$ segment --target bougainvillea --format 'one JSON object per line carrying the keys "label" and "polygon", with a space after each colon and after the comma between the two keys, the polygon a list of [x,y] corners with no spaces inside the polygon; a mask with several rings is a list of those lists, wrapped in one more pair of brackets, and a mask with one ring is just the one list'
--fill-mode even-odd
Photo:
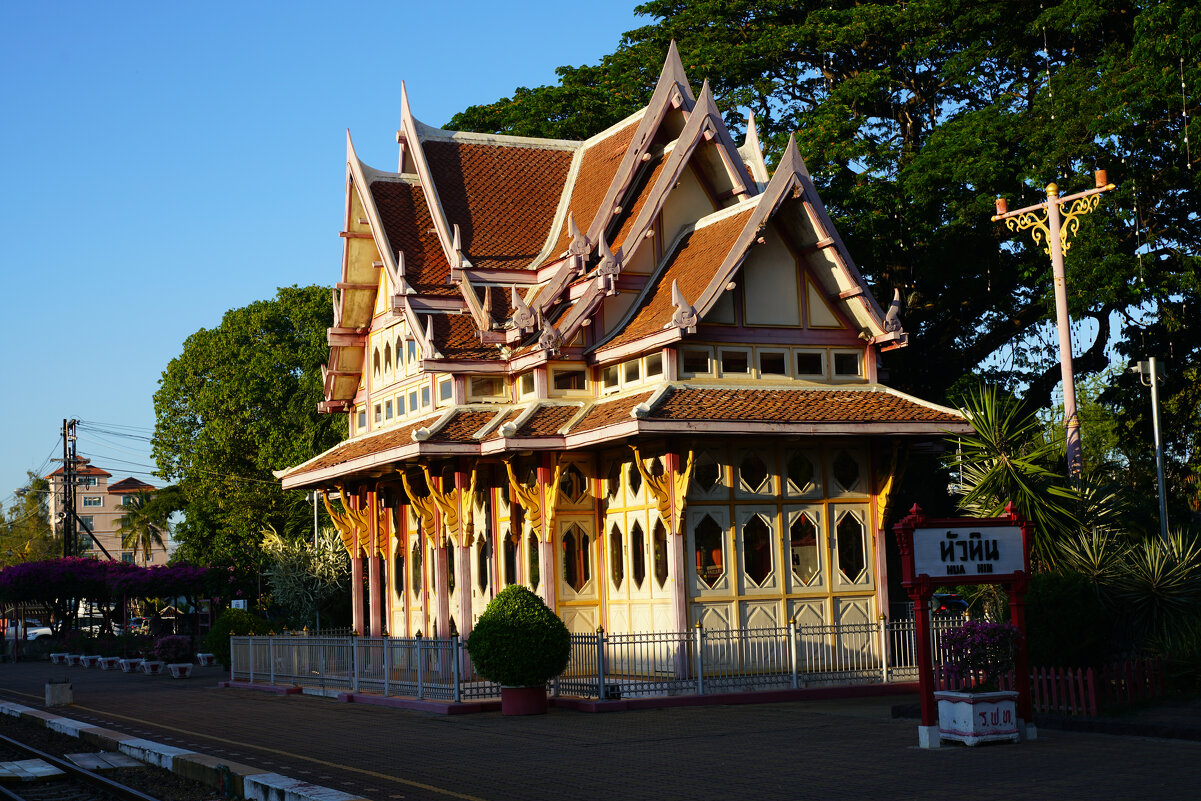
{"label": "bougainvillea", "polygon": [[947,676],[969,690],[984,691],[996,689],[1000,677],[1013,668],[1016,650],[1022,638],[1020,630],[1013,624],[974,620],[943,633],[940,640],[944,655],[944,665]]}

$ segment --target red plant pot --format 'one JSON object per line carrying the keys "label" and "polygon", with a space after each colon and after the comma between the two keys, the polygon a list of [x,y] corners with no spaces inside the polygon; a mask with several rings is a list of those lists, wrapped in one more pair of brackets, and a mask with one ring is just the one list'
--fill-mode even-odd
{"label": "red plant pot", "polygon": [[502,714],[507,716],[532,715],[547,714],[548,700],[545,686],[523,687],[515,687],[501,686],[501,708]]}

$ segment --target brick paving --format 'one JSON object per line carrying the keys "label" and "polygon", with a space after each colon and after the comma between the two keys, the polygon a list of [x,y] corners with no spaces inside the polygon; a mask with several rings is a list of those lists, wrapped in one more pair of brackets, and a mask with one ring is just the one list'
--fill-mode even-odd
{"label": "brick paving", "polygon": [[44,663],[0,664],[0,697],[38,708],[47,678],[70,677],[76,704],[53,710],[58,714],[258,767],[375,800],[473,798],[489,801],[587,799],[916,799],[959,797],[978,799],[1195,799],[1201,775],[1201,742],[1040,729],[1038,741],[967,748],[949,745],[933,752],[916,749],[916,721],[891,719],[891,705],[915,700],[911,696],[737,706],[687,707],[594,714],[555,709],[537,718],[504,718],[498,713],[445,716],[296,695],[282,696],[215,686],[226,675],[218,668],[198,668],[190,680],[54,666]]}

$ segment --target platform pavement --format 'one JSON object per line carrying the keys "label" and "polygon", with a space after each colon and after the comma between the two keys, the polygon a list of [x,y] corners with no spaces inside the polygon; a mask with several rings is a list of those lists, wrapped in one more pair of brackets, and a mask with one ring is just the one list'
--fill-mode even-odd
{"label": "platform pavement", "polygon": [[189,681],[23,662],[0,666],[0,698],[38,708],[46,679],[68,677],[73,683],[75,704],[52,711],[87,723],[301,780],[366,799],[483,799],[487,801],[589,799],[923,799],[958,796],[976,799],[1195,799],[1201,776],[1201,744],[1188,741],[1044,730],[1033,743],[917,750],[915,721],[891,718],[892,705],[914,701],[912,696],[735,706],[686,707],[599,714],[554,709],[546,716],[507,719],[494,712],[451,717],[301,695],[287,696],[216,687],[225,676],[218,668],[200,668]]}

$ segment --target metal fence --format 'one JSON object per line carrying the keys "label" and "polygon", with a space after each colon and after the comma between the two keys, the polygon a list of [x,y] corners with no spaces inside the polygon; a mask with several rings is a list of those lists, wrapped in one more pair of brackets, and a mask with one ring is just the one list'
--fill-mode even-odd
{"label": "metal fence", "polygon": [[[569,666],[550,683],[554,695],[609,699],[909,681],[918,678],[914,620],[883,621],[876,623],[724,630],[697,628],[685,632],[573,634]],[[352,692],[452,701],[499,697],[499,685],[478,677],[459,638],[404,638],[342,637],[297,634],[265,637],[231,637],[232,680],[300,687],[331,693]],[[934,663],[942,663],[938,650],[939,633],[962,623],[961,616],[938,616],[932,619]]]}

